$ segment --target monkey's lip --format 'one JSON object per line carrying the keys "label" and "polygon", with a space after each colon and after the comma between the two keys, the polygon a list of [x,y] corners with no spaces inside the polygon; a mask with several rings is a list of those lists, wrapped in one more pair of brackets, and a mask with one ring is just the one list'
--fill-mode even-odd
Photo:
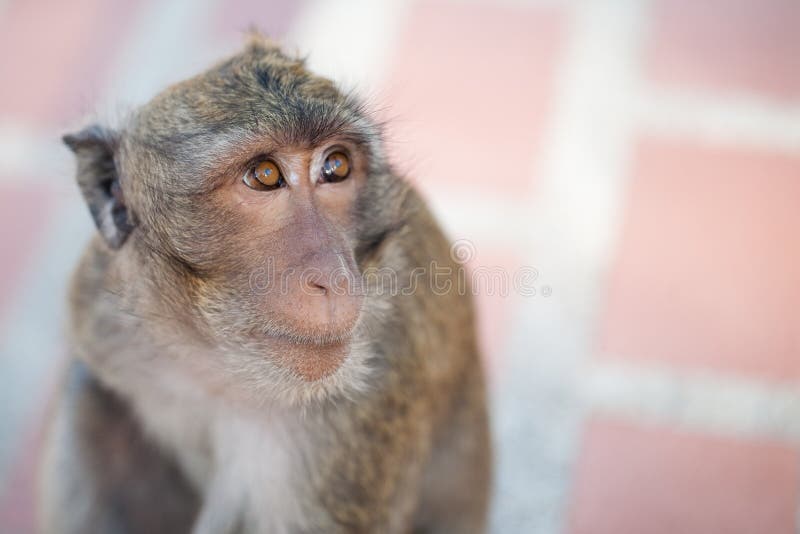
{"label": "monkey's lip", "polygon": [[345,340],[339,336],[335,339],[328,340],[320,339],[299,339],[294,336],[280,336],[273,339],[273,348],[277,350],[276,356],[279,364],[287,368],[305,382],[313,382],[334,374],[340,368],[350,351],[352,335],[351,333]]}
{"label": "monkey's lip", "polygon": [[326,334],[309,336],[304,335],[280,334],[268,337],[279,342],[300,346],[315,347],[323,347],[347,344],[353,339],[353,331],[347,331],[347,332]]}
{"label": "monkey's lip", "polygon": [[282,323],[273,323],[272,328],[257,333],[256,335],[268,342],[274,341],[275,343],[309,347],[322,347],[352,342],[358,322],[357,320],[349,324],[327,325],[320,328],[313,328],[299,329]]}

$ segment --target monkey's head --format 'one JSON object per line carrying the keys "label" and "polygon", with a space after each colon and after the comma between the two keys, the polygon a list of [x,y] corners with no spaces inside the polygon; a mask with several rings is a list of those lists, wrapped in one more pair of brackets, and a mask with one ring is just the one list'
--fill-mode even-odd
{"label": "monkey's head", "polygon": [[200,360],[217,371],[219,385],[230,383],[271,394],[279,391],[299,399],[323,395],[359,380],[367,357],[360,352],[366,302],[360,276],[360,263],[392,226],[391,203],[402,183],[392,177],[382,155],[378,129],[355,99],[339,91],[332,82],[309,73],[301,60],[290,58],[262,39],[254,38],[242,52],[196,77],[170,87],[132,115],[128,123],[117,131],[95,126],[64,138],[78,157],[78,183],[111,256],[111,276],[126,306],[152,330],[173,332],[173,342],[199,349],[184,356]]}

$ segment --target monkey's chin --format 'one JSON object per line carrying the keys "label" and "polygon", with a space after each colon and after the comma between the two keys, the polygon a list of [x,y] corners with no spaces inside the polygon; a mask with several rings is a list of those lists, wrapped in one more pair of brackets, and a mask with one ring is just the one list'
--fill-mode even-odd
{"label": "monkey's chin", "polygon": [[271,339],[271,344],[277,359],[278,364],[286,368],[305,382],[315,382],[332,375],[341,367],[351,349],[351,342],[350,338],[322,343],[314,343],[300,342],[284,337]]}

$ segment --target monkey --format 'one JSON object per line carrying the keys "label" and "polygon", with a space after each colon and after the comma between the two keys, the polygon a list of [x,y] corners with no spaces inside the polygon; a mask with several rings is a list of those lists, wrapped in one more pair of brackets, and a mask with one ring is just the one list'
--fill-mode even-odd
{"label": "monkey", "polygon": [[[484,533],[491,492],[492,456],[485,378],[475,332],[475,313],[470,292],[458,291],[455,281],[464,268],[451,253],[450,243],[416,188],[395,169],[385,151],[384,128],[357,96],[309,70],[304,59],[288,55],[275,41],[253,34],[242,50],[198,75],[166,88],[114,127],[94,124],[63,138],[76,159],[78,185],[97,228],[75,270],[69,289],[67,331],[70,359],[48,431],[40,472],[38,520],[43,533]],[[442,272],[453,284],[441,284]]]}

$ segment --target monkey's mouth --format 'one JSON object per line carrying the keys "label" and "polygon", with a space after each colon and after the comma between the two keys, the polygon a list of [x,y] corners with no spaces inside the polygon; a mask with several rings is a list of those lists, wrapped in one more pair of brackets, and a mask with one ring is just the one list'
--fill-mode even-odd
{"label": "monkey's mouth", "polygon": [[307,333],[281,333],[270,335],[269,337],[281,343],[307,347],[312,349],[332,345],[348,343],[352,340],[354,333],[352,328],[335,331],[333,330],[321,332]]}
{"label": "monkey's mouth", "polygon": [[329,335],[317,338],[310,338],[293,336],[287,337],[278,337],[271,340],[276,363],[290,371],[304,381],[313,382],[334,374],[342,365],[350,351],[352,340],[352,331],[345,334]]}
{"label": "monkey's mouth", "polygon": [[346,323],[315,325],[295,325],[288,322],[283,322],[276,318],[270,321],[267,325],[250,332],[250,336],[264,341],[268,344],[288,345],[311,348],[347,343],[352,340],[355,334],[358,319]]}

